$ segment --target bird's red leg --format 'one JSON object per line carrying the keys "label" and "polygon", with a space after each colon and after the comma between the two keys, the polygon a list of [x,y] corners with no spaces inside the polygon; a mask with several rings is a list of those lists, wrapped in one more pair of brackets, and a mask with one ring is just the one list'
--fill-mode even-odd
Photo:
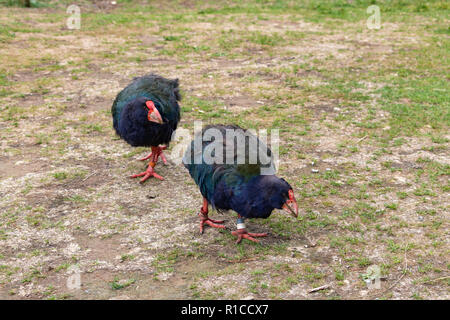
{"label": "bird's red leg", "polygon": [[131,178],[144,177],[140,180],[140,184],[141,183],[145,182],[148,178],[152,177],[152,176],[160,180],[164,180],[164,178],[156,173],[154,170],[155,162],[151,161],[148,166],[147,170],[144,172],[137,174],[132,175]]}
{"label": "bird's red leg", "polygon": [[224,223],[224,221],[222,220],[214,220],[209,218],[208,215],[208,202],[206,198],[204,198],[203,201],[203,205],[201,209],[199,214],[200,218],[200,233],[203,234],[204,224],[206,224],[212,227],[217,228],[225,228],[225,226],[220,224]]}
{"label": "bird's red leg", "polygon": [[237,244],[241,242],[243,238],[244,239],[247,239],[254,242],[259,242],[258,240],[253,237],[263,237],[267,236],[267,233],[248,233],[245,226],[244,219],[239,215],[238,214],[237,226],[237,230],[232,232],[232,235],[239,237],[236,241]]}
{"label": "bird's red leg", "polygon": [[157,147],[151,147],[152,152],[147,156],[139,160],[146,160],[150,159],[150,162],[146,171],[141,173],[132,175],[131,178],[142,177],[143,177],[140,181],[140,183],[142,183],[152,176],[160,180],[164,180],[165,179],[161,176],[155,173],[154,168],[160,155],[166,165],[167,161],[162,151],[163,150],[164,150],[168,147],[164,146],[160,147],[159,146]]}
{"label": "bird's red leg", "polygon": [[155,162],[155,164],[157,163],[159,156],[163,160],[164,164],[167,164],[167,160],[164,154],[163,155],[163,150],[167,149],[167,146],[163,146],[159,147],[151,147],[151,154],[150,152],[147,156],[140,159],[138,160],[143,161],[150,159],[151,157],[152,159],[151,161]]}

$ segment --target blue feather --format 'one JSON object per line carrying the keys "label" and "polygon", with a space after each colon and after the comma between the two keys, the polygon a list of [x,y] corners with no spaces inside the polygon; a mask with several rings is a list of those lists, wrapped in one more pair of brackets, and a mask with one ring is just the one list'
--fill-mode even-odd
{"label": "blue feather", "polygon": [[[170,80],[153,74],[136,78],[118,94],[112,106],[113,125],[117,134],[132,146],[157,146],[161,144],[167,144],[171,141],[172,133],[176,130],[180,117],[180,110],[178,102],[181,98],[178,86],[178,80]],[[149,122],[147,118],[148,110],[145,104],[149,100],[153,101],[161,116],[164,123],[160,124]]]}

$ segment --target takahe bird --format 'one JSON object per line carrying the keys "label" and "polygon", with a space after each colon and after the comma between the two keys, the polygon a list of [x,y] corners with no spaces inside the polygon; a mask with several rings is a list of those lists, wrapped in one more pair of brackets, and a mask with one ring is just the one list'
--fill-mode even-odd
{"label": "takahe bird", "polygon": [[[151,147],[151,153],[147,156],[141,159],[142,161],[150,159],[150,162],[146,171],[138,174],[132,175],[132,178],[143,177],[140,181],[141,183],[152,176],[162,180],[164,179],[153,170],[160,156],[166,165],[167,161],[162,151],[167,148],[173,133],[175,131],[180,120],[180,109],[178,103],[181,99],[178,79],[170,80],[154,74],[149,74],[135,79],[119,93],[113,103],[112,108],[113,125],[117,134],[130,145],[135,147],[140,146]],[[166,146],[159,146],[162,144],[166,144]]]}
{"label": "takahe bird", "polygon": [[232,210],[238,213],[237,230],[231,233],[238,237],[236,242],[240,243],[243,238],[253,241],[258,242],[254,237],[268,236],[266,233],[248,233],[244,222],[245,218],[268,218],[274,209],[283,209],[297,217],[298,213],[298,207],[292,187],[285,180],[274,175],[275,169],[271,150],[267,147],[254,135],[237,126],[231,125],[212,125],[204,128],[201,133],[196,136],[186,151],[183,159],[183,163],[198,186],[203,197],[203,205],[200,211],[200,232],[202,233],[205,224],[215,228],[225,228],[223,221],[213,220],[208,217],[208,204],[219,211]]}

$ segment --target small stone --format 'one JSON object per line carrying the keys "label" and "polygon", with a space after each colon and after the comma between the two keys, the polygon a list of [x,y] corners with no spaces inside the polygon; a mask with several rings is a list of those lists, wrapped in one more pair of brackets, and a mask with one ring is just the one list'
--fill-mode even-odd
{"label": "small stone", "polygon": [[407,182],[406,178],[405,178],[401,176],[395,176],[395,178],[399,183],[404,184]]}
{"label": "small stone", "polygon": [[313,173],[317,173],[320,171],[316,169],[312,169],[311,172]]}

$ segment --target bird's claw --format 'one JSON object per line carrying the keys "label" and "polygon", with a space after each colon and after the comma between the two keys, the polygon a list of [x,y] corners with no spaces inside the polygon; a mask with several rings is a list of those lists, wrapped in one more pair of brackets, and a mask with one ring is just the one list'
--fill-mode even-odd
{"label": "bird's claw", "polygon": [[206,224],[214,228],[219,228],[224,229],[227,228],[223,225],[221,225],[225,222],[222,220],[218,220],[210,219],[208,216],[201,213],[200,214],[200,233],[203,234],[204,226],[204,224]]}
{"label": "bird's claw", "polygon": [[164,154],[164,152],[163,154],[161,151],[160,156],[165,166],[166,164],[167,166],[167,160]]}
{"label": "bird's claw", "polygon": [[153,154],[151,151],[148,155],[142,158],[138,159],[140,161],[145,161],[151,158]]}
{"label": "bird's claw", "polygon": [[248,233],[246,229],[239,229],[237,230],[232,232],[232,235],[236,236],[239,238],[236,240],[236,244],[238,244],[243,240],[241,239],[246,239],[257,243],[260,241],[254,238],[255,237],[264,237],[268,235],[267,233]]}
{"label": "bird's claw", "polygon": [[160,180],[164,180],[164,178],[156,173],[153,168],[153,167],[150,163],[146,171],[141,173],[132,175],[130,178],[144,177],[140,180],[140,184],[144,182],[152,176]]}

